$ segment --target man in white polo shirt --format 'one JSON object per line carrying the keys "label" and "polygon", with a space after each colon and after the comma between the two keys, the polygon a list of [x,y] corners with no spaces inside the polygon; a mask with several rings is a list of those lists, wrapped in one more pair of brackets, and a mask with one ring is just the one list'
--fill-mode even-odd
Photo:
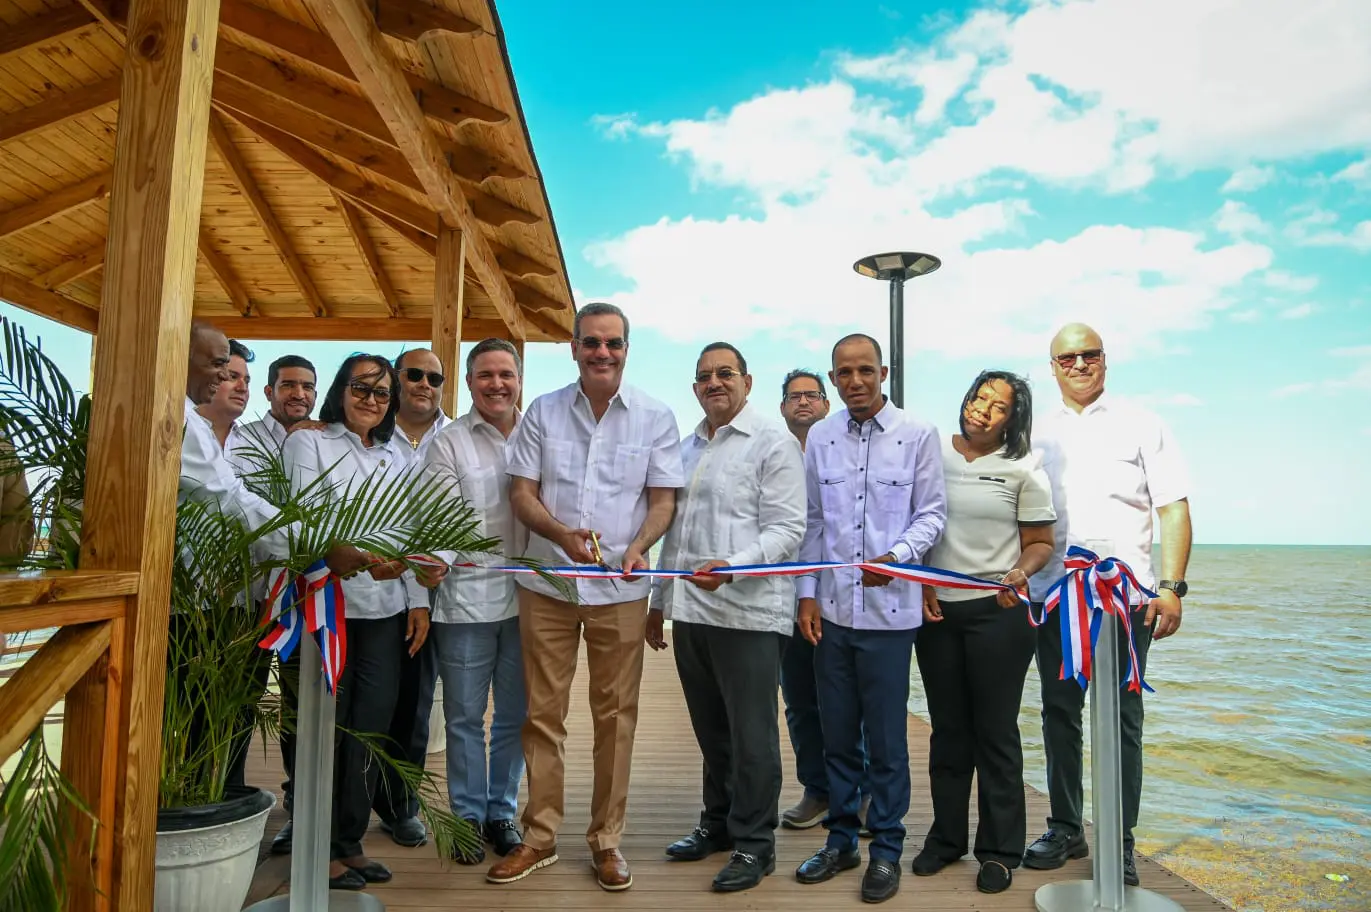
{"label": "man in white polo shirt", "polygon": [[[630,343],[627,317],[614,305],[595,303],[580,309],[575,316],[571,352],[580,372],[578,381],[534,400],[509,441],[510,498],[516,516],[530,531],[527,556],[550,566],[597,563],[631,573],[648,569],[647,550],[665,533],[673,517],[677,489],[684,483],[678,429],[672,410],[621,381]],[[649,582],[644,578],[574,580],[575,603],[549,581],[532,575],[519,578],[519,622],[529,712],[522,733],[528,785],[523,842],[487,872],[489,883],[510,883],[557,861],[556,840],[563,817],[565,725],[581,637],[585,638],[594,734],[594,784],[588,840],[598,885],[609,892],[629,889],[633,878],[619,847],[623,833],[643,659]]]}
{"label": "man in white polo shirt", "polygon": [[[1141,408],[1105,395],[1106,358],[1101,336],[1085,324],[1068,324],[1058,332],[1051,344],[1052,368],[1062,395],[1061,403],[1038,420],[1035,442],[1052,483],[1057,519],[1054,556],[1031,581],[1032,598],[1040,602],[1050,585],[1064,574],[1062,561],[1067,545],[1102,540],[1112,542],[1112,553],[1130,566],[1142,584],[1158,592],[1159,598],[1132,610],[1133,644],[1144,670],[1150,641],[1172,635],[1180,626],[1191,539],[1188,472],[1168,428],[1157,416]],[[1047,832],[1025,852],[1024,863],[1028,868],[1053,869],[1089,853],[1082,829],[1082,712],[1085,693],[1075,681],[1060,679],[1062,656],[1060,626],[1053,621],[1038,629],[1036,660],[1041,681],[1043,726],[1051,808]],[[1143,703],[1141,693],[1120,690],[1125,882],[1138,885],[1133,845],[1141,792]],[[1161,554],[1160,578],[1152,572],[1153,510],[1160,520]],[[1128,642],[1119,636],[1120,667],[1127,667]]]}

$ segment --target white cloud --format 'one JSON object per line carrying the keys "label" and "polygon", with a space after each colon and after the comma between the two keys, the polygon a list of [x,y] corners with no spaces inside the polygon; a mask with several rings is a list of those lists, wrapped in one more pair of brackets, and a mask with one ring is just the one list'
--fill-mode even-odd
{"label": "white cloud", "polygon": [[1274,391],[1275,397],[1284,398],[1315,392],[1333,392],[1347,390],[1371,390],[1371,344],[1330,349],[1329,355],[1334,358],[1351,360],[1357,362],[1348,373],[1313,381],[1303,381],[1282,387]]}
{"label": "white cloud", "polygon": [[934,123],[942,118],[948,104],[962,93],[980,65],[979,56],[969,51],[954,51],[942,57],[909,49],[902,49],[892,53],[869,58],[843,57],[839,70],[852,79],[890,83],[920,89],[922,96],[914,121],[920,124]]}
{"label": "white cloud", "polygon": [[1333,175],[1332,181],[1344,181],[1359,187],[1371,189],[1371,157],[1352,163]]}
{"label": "white cloud", "polygon": [[1316,307],[1311,303],[1305,302],[1283,310],[1277,315],[1282,319],[1290,320],[1307,318],[1316,312]]}
{"label": "white cloud", "polygon": [[1234,171],[1221,188],[1221,193],[1245,193],[1254,191],[1268,185],[1275,177],[1275,169],[1271,167],[1247,166]]}
{"label": "white cloud", "polygon": [[631,113],[595,115],[591,118],[591,124],[607,138],[615,140],[627,139],[638,130],[637,114]]}
{"label": "white cloud", "polygon": [[1230,321],[1238,323],[1251,323],[1259,321],[1262,318],[1260,312],[1255,310],[1235,310],[1228,313],[1228,317]]}
{"label": "white cloud", "polygon": [[1287,225],[1285,234],[1300,246],[1323,247],[1343,247],[1359,251],[1371,250],[1371,220],[1360,222],[1346,233],[1335,228],[1339,221],[1338,215],[1330,211],[1316,208],[1305,215],[1294,220]]}
{"label": "white cloud", "polygon": [[1176,408],[1202,407],[1205,403],[1197,396],[1190,393],[1181,392],[1169,394],[1145,394],[1129,397],[1149,408],[1162,410]]}
{"label": "white cloud", "polygon": [[1330,350],[1329,354],[1335,357],[1346,357],[1371,359],[1371,345],[1361,345],[1357,346],[1341,347]]}
{"label": "white cloud", "polygon": [[1252,208],[1238,201],[1226,200],[1213,218],[1214,225],[1221,232],[1233,238],[1241,238],[1253,235],[1269,234],[1270,228]]}
{"label": "white cloud", "polygon": [[1286,271],[1272,269],[1265,272],[1262,277],[1267,286],[1275,289],[1300,293],[1307,293],[1317,287],[1320,279],[1316,276],[1301,276]]}

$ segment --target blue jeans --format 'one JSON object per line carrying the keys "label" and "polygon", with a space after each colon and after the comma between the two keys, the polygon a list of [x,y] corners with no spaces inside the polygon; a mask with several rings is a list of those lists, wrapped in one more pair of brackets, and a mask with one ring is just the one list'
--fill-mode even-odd
{"label": "blue jeans", "polygon": [[[806,796],[827,802],[829,798],[828,772],[825,764],[823,734],[820,715],[814,657],[815,649],[801,634],[797,625],[784,650],[781,671],[781,691],[784,699],[787,726],[796,761],[796,772]],[[859,788],[861,796],[868,794],[867,778],[865,773],[866,759],[865,737],[862,740],[863,776]]]}
{"label": "blue jeans", "polygon": [[[917,630],[855,630],[825,620],[815,658],[829,787],[829,810],[825,825],[829,831],[826,845],[842,852],[857,848],[859,796],[865,758],[870,800],[866,824],[873,837],[869,856],[897,863],[901,857],[905,835],[904,819],[910,804],[910,774],[907,734],[909,683],[912,653]],[[867,753],[863,759],[863,734]]]}
{"label": "blue jeans", "polygon": [[[486,821],[515,819],[519,784],[525,770],[520,735],[526,711],[518,616],[503,621],[471,623],[433,623],[430,635],[435,644],[439,673],[442,679],[447,742],[447,774],[450,805],[453,813],[483,825]],[[488,760],[483,718],[493,689],[494,701]]]}

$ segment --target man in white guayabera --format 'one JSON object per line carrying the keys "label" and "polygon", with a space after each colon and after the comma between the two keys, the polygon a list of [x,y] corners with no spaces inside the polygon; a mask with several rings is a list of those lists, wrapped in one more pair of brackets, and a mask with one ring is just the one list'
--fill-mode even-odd
{"label": "man in white guayabera", "polygon": [[[1031,597],[1040,603],[1050,585],[1064,574],[1062,560],[1068,544],[1110,541],[1114,555],[1129,565],[1141,584],[1159,593],[1156,600],[1134,606],[1131,617],[1133,646],[1144,671],[1150,642],[1174,634],[1180,626],[1192,535],[1188,498],[1190,483],[1180,452],[1167,426],[1153,413],[1105,394],[1106,356],[1101,336],[1087,325],[1077,323],[1065,326],[1053,338],[1049,354],[1062,401],[1036,420],[1035,446],[1051,479],[1056,516],[1054,557],[1030,580]],[[1074,680],[1061,680],[1062,650],[1060,626],[1055,616],[1037,630],[1036,662],[1041,680],[1042,716],[1050,800],[1048,830],[1025,851],[1025,867],[1052,870],[1089,853],[1082,827],[1082,713],[1085,693]],[[1141,692],[1120,690],[1122,791],[1125,883],[1139,885],[1132,842],[1141,796],[1143,703]],[[1153,510],[1160,519],[1161,555],[1160,580],[1153,574]],[[1118,636],[1120,668],[1127,668],[1128,638]]]}

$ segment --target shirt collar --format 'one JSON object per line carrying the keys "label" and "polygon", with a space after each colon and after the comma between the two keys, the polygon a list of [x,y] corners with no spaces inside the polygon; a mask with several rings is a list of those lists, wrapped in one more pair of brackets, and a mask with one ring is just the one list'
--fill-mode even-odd
{"label": "shirt collar", "polygon": [[[884,431],[890,428],[897,421],[901,411],[890,402],[889,398],[883,396],[884,404],[877,414],[868,420],[874,424],[877,430]],[[846,426],[850,430],[857,430],[866,422],[861,422],[851,416],[850,411],[844,410],[844,414],[847,418]]]}
{"label": "shirt collar", "polygon": [[[499,436],[503,436],[499,430],[482,415],[476,407],[472,405],[467,414],[470,427],[483,426],[489,428],[491,432]],[[514,414],[514,422],[516,429],[522,418],[522,412],[516,407]]]}
{"label": "shirt collar", "polygon": [[1072,416],[1083,416],[1102,411],[1109,411],[1114,402],[1107,392],[1103,392],[1096,400],[1078,412],[1063,400],[1059,404],[1059,411],[1064,414]]}
{"label": "shirt collar", "polygon": [[[631,387],[621,382],[619,387],[614,396],[610,398],[609,407],[613,407],[617,404],[626,409],[633,407],[633,396]],[[589,397],[583,391],[579,378],[572,386],[575,391],[575,399],[584,400],[589,407],[590,403]]]}
{"label": "shirt collar", "polygon": [[[758,416],[748,400],[739,412],[728,425],[718,429],[717,434],[728,428],[735,432],[750,436],[754,434],[757,428]],[[695,436],[706,442],[709,440],[709,427],[707,416],[696,427],[694,431]]]}

